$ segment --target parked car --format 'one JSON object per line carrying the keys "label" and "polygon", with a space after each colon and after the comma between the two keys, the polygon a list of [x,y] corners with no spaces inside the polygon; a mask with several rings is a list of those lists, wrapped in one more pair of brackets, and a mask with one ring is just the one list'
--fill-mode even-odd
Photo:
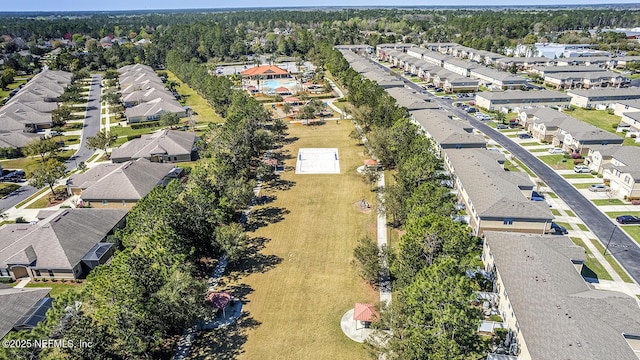
{"label": "parked car", "polygon": [[533,137],[531,135],[527,133],[522,133],[524,134],[520,134],[517,136],[521,139],[529,139]]}
{"label": "parked car", "polygon": [[588,190],[594,192],[604,192],[609,191],[610,188],[607,186],[603,184],[593,184],[589,186]]}
{"label": "parked car", "polygon": [[559,235],[564,235],[568,233],[567,229],[565,227],[561,226],[554,222],[552,222],[551,225],[552,234]]}
{"label": "parked car", "polygon": [[507,125],[503,124],[497,124],[496,127],[498,129],[508,129],[509,127]]}
{"label": "parked car", "polygon": [[563,149],[559,148],[551,147],[553,148],[549,148],[548,151],[551,154],[560,154],[564,153]]}
{"label": "parked car", "polygon": [[539,193],[535,191],[532,191],[531,200],[534,201],[544,201],[545,199],[544,195]]}
{"label": "parked car", "polygon": [[49,136],[52,137],[57,136],[61,136],[63,135],[62,132],[56,131],[57,130],[53,130],[49,132]]}
{"label": "parked car", "polygon": [[631,215],[623,215],[616,217],[616,221],[621,224],[640,224],[640,217],[635,216]]}
{"label": "parked car", "polygon": [[579,173],[590,173],[590,171],[591,171],[589,167],[585,165],[577,165],[575,166],[574,167],[574,172]]}

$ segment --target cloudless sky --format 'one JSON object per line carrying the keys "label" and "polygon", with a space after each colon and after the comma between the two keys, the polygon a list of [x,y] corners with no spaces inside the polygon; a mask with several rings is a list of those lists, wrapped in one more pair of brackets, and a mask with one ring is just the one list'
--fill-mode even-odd
{"label": "cloudless sky", "polygon": [[1,0],[0,12],[5,11],[93,11],[126,10],[179,9],[212,8],[247,7],[261,7],[324,6],[445,6],[468,5],[480,6],[485,5],[526,5],[530,6],[543,5],[590,4],[637,3],[640,0],[534,0],[523,2],[519,0],[487,0],[483,1],[473,0],[436,0],[432,1],[416,0],[296,0],[245,0],[241,1],[203,0],[149,0],[145,1],[121,0]]}

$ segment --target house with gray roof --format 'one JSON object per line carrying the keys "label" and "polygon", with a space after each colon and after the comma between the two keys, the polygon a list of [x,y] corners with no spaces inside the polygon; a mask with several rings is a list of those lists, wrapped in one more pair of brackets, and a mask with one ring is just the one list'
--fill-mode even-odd
{"label": "house with gray roof", "polygon": [[558,126],[568,117],[564,114],[555,109],[546,107],[541,108],[531,108],[520,112],[517,119],[520,124],[537,140],[551,143],[555,137],[558,130]]}
{"label": "house with gray roof", "polygon": [[45,279],[73,279],[81,277],[93,268],[96,262],[84,261],[98,257],[98,263],[103,264],[110,258],[113,252],[111,244],[106,242],[107,236],[113,233],[115,228],[123,226],[127,209],[62,209],[49,217],[34,224],[6,224],[0,227],[0,278],[18,279],[27,277]]}
{"label": "house with gray roof", "polygon": [[569,116],[565,116],[563,120],[558,123],[558,128],[555,136],[552,142],[554,146],[560,147],[569,152],[576,152],[586,156],[590,146],[599,145],[619,145],[623,143],[624,138]]}
{"label": "house with gray roof", "polygon": [[175,114],[180,118],[186,117],[186,110],[176,99],[170,99],[166,100],[160,97],[125,109],[125,114],[128,123],[133,123],[159,120],[162,114],[171,113]]}
{"label": "house with gray roof", "polygon": [[376,83],[381,87],[385,89],[396,87],[404,87],[404,82],[398,78],[390,75],[379,69],[373,69],[373,70],[360,74],[364,77]]}
{"label": "house with gray roof", "polygon": [[567,95],[571,96],[571,100],[570,104],[582,108],[595,108],[603,110],[610,107],[615,107],[616,102],[628,100],[640,99],[640,89],[636,88],[592,88],[590,89],[572,89],[567,91]]}
{"label": "house with gray roof", "polygon": [[640,335],[640,310],[636,299],[617,291],[594,290],[586,284],[580,273],[586,261],[585,249],[576,245],[566,236],[539,235],[504,232],[485,231],[482,257],[485,268],[494,274],[494,291],[498,297],[498,310],[515,340],[510,348],[519,359],[555,360],[560,359],[599,359],[638,360],[637,352]]}
{"label": "house with gray roof", "polygon": [[120,163],[132,160],[143,158],[153,162],[182,162],[195,160],[196,154],[196,134],[193,132],[170,130],[164,129],[151,134],[142,135],[141,137],[127,142],[112,151],[111,157],[112,163]]}
{"label": "house with gray roof", "polygon": [[144,91],[153,89],[163,91],[161,90],[167,91],[163,83],[154,82],[154,81],[145,80],[137,83],[132,83],[125,86],[121,88],[121,95],[125,96],[131,93],[139,91]]}
{"label": "house with gray roof", "polygon": [[480,81],[466,77],[457,76],[459,77],[454,77],[446,78],[443,85],[443,89],[448,93],[469,92],[474,92],[478,91]]}
{"label": "house with gray roof", "polygon": [[46,312],[52,305],[52,298],[48,296],[51,288],[15,288],[0,284],[0,302],[2,305],[2,316],[0,316],[0,339],[11,331],[28,330],[33,329],[41,321],[45,319]]}
{"label": "house with gray roof", "polygon": [[501,92],[485,92],[477,93],[475,99],[476,105],[482,108],[492,111],[503,109],[511,109],[538,107],[551,106],[562,108],[568,107],[571,97],[559,91],[546,90],[532,91],[510,90]]}
{"label": "house with gray roof", "polygon": [[172,102],[176,100],[175,96],[167,90],[163,88],[162,89],[154,87],[146,90],[142,90],[134,91],[122,95],[122,99],[124,107],[131,107],[136,105],[154,100],[159,98],[163,100],[163,101]]}
{"label": "house with gray roof", "polygon": [[499,89],[520,89],[526,86],[528,82],[525,78],[511,74],[511,73],[501,71],[485,67],[477,67],[469,70],[470,77],[477,79],[486,84],[491,85]]}
{"label": "house with gray roof", "polygon": [[610,67],[615,63],[615,59],[607,56],[585,56],[581,57],[577,56],[573,56],[571,57],[560,58],[556,59],[558,66],[597,66]]}
{"label": "house with gray roof", "polygon": [[412,122],[420,127],[427,137],[433,139],[439,152],[445,149],[480,148],[486,147],[486,141],[483,136],[473,133],[474,128],[466,121],[458,120],[450,118],[441,111],[429,109],[410,111]]}
{"label": "house with gray roof", "polygon": [[441,107],[435,103],[431,101],[429,96],[417,93],[416,92],[403,87],[394,87],[386,90],[388,94],[396,100],[398,106],[408,108],[406,109],[410,111],[414,110],[427,109],[436,109]]}
{"label": "house with gray roof", "polygon": [[585,157],[585,162],[592,170],[602,174],[604,179],[609,180],[611,189],[616,191],[617,198],[640,198],[640,157],[640,148],[633,146],[608,145],[606,146],[595,146],[589,149],[588,156]]}
{"label": "house with gray roof", "polygon": [[604,72],[607,70],[598,66],[537,66],[530,69],[529,73],[538,75],[543,78],[548,75],[560,73],[566,73],[589,72]]}
{"label": "house with gray roof", "polygon": [[122,66],[117,70],[119,74],[142,71],[150,72],[154,72],[153,68],[150,67],[150,66],[138,63],[135,64]]}
{"label": "house with gray roof", "polygon": [[542,234],[548,232],[554,217],[545,202],[530,201],[534,185],[526,173],[506,171],[503,166],[505,159],[503,154],[485,149],[458,149],[452,148],[443,150],[444,163],[454,182],[457,196],[461,202],[465,204],[473,234],[480,236],[485,230],[535,233]]}
{"label": "house with gray roof", "polygon": [[575,87],[589,89],[587,88],[600,87],[619,87],[628,80],[620,74],[609,71],[600,71],[596,72],[574,72],[576,73],[566,72],[544,75],[544,83],[550,85],[554,86],[558,89],[570,89]]}
{"label": "house with gray roof", "polygon": [[454,58],[444,61],[443,67],[448,70],[453,72],[463,77],[469,77],[470,71],[481,66],[482,65],[475,64],[469,61],[466,61]]}
{"label": "house with gray roof", "polygon": [[67,181],[67,192],[71,195],[79,195],[81,200],[95,208],[108,208],[125,209],[133,207],[137,201],[144,197],[170,173],[175,166],[169,163],[163,163],[151,162],[145,159],[140,159],[136,161],[129,161],[122,163],[115,163],[101,164],[88,170],[84,173],[72,175]]}
{"label": "house with gray roof", "polygon": [[4,132],[0,130],[0,148],[13,148],[20,149],[32,142],[40,139],[42,135],[34,133],[28,133],[20,131],[16,131]]}

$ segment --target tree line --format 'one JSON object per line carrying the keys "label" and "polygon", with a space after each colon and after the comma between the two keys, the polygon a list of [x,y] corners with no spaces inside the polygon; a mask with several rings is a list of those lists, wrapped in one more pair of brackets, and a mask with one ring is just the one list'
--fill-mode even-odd
{"label": "tree line", "polygon": [[455,214],[455,198],[446,187],[441,185],[443,164],[431,140],[424,136],[415,124],[410,122],[406,108],[399,108],[393,99],[376,84],[365,79],[351,70],[342,56],[338,51],[325,47],[322,54],[327,68],[347,88],[349,100],[354,104],[353,116],[366,134],[373,152],[387,168],[393,170],[394,184],[386,186],[383,206],[392,226],[404,230],[398,248],[379,252],[373,240],[361,240],[353,252],[356,261],[369,269],[361,272],[370,276],[369,281],[375,282],[380,272],[380,255],[388,256],[395,297],[391,306],[383,306],[380,321],[376,326],[381,330],[391,330],[391,332],[379,332],[379,336],[387,341],[381,344],[371,344],[376,353],[382,352],[390,359],[460,359],[479,358],[486,350],[476,331],[482,313],[472,305],[478,285],[465,276],[465,272],[478,257],[479,239],[473,237],[465,224],[454,221],[451,215]]}

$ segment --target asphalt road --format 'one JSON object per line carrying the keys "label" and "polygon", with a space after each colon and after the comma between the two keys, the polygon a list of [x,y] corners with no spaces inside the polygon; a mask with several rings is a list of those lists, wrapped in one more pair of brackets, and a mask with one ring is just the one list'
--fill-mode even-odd
{"label": "asphalt road", "polygon": [[[75,153],[73,157],[66,161],[65,165],[68,171],[72,171],[77,167],[76,164],[89,159],[94,154],[94,150],[86,149],[86,138],[93,136],[100,130],[100,114],[101,110],[100,105],[101,90],[100,86],[102,77],[99,73],[91,76],[91,81],[83,129],[81,137],[80,149]],[[0,200],[0,213],[4,210],[8,209],[28,198],[39,190],[29,185],[25,185]]]}
{"label": "asphalt road", "polygon": [[[516,157],[530,169],[568,205],[571,209],[591,230],[606,248],[608,244],[608,253],[612,254],[636,282],[640,284],[640,248],[636,242],[620,229],[616,222],[604,214],[590,201],[556,172],[529,152],[518,145],[498,131],[460,109],[452,105],[453,100],[443,99],[428,93],[436,103],[440,105],[442,109],[451,112],[461,119],[468,120],[471,125],[488,136]],[[405,86],[420,92],[422,87],[413,83],[403,76],[398,77],[405,81]],[[373,62],[382,68],[388,70],[383,65]]]}
{"label": "asphalt road", "polygon": [[101,123],[100,119],[101,111],[100,99],[101,97],[101,89],[100,85],[103,77],[99,74],[94,74],[91,78],[90,88],[88,98],[84,123],[79,150],[68,160],[66,162],[67,171],[71,171],[75,169],[77,164],[83,161],[86,162],[94,153],[96,151],[86,148],[86,139],[93,136],[99,132]]}

